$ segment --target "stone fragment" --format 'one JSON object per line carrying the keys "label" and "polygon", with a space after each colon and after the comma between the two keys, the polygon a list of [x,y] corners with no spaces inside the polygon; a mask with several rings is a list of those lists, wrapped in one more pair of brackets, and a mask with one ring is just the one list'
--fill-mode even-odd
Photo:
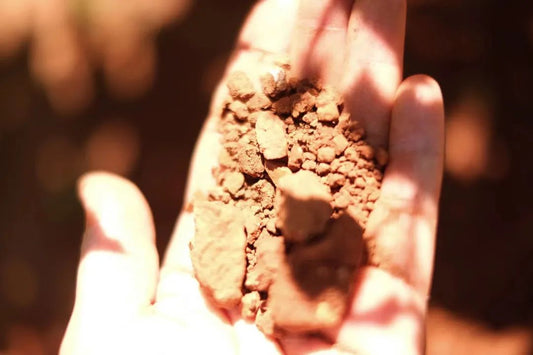
{"label": "stone fragment", "polygon": [[344,152],[344,156],[349,160],[353,162],[357,162],[359,154],[358,153],[355,147],[348,147]]}
{"label": "stone fragment", "polygon": [[316,167],[316,173],[321,176],[322,176],[330,172],[330,165],[326,163],[319,163]]}
{"label": "stone fragment", "polygon": [[242,71],[235,71],[229,75],[227,82],[227,87],[229,91],[231,97],[235,99],[239,99],[245,101],[252,97],[255,93],[255,90],[251,81],[247,75]]}
{"label": "stone fragment", "polygon": [[331,102],[323,106],[318,107],[316,112],[318,117],[318,120],[322,122],[332,122],[338,120],[339,116],[339,111],[337,105]]}
{"label": "stone fragment", "polygon": [[341,155],[349,145],[349,143],[345,136],[343,134],[339,134],[334,137],[332,141],[335,149],[335,154],[337,155]]}
{"label": "stone fragment", "polygon": [[251,185],[244,198],[251,199],[260,204],[263,209],[269,209],[273,207],[274,200],[275,194],[275,188],[270,182],[265,179],[262,179]]}
{"label": "stone fragment", "polygon": [[261,92],[256,92],[246,103],[248,110],[251,111],[263,110],[267,109],[271,106],[271,102],[265,94]]}
{"label": "stone fragment", "polygon": [[317,164],[315,161],[311,160],[305,160],[301,167],[303,170],[314,171],[316,170]]}
{"label": "stone fragment", "polygon": [[330,204],[331,196],[328,188],[320,182],[318,176],[307,171],[302,170],[294,174],[284,177],[280,180],[278,185],[279,197],[279,207],[277,210],[277,225],[281,230],[285,238],[290,241],[297,242],[302,242],[323,231],[330,217],[332,210]]}
{"label": "stone fragment", "polygon": [[244,224],[247,237],[247,243],[252,244],[256,241],[260,234],[261,230],[261,221],[259,217],[255,215],[250,213],[246,219],[245,220]]}
{"label": "stone fragment", "polygon": [[318,116],[316,112],[308,112],[302,117],[302,121],[311,125],[314,124],[315,124],[315,126],[318,121]]}
{"label": "stone fragment", "polygon": [[374,149],[369,145],[365,144],[358,147],[358,150],[361,156],[367,160],[372,160],[374,157]]}
{"label": "stone fragment", "polygon": [[280,178],[286,175],[292,174],[292,172],[284,163],[277,161],[272,161],[269,160],[265,161],[265,169],[268,175],[274,184],[275,185],[277,186]]}
{"label": "stone fragment", "polygon": [[273,113],[264,111],[258,114],[255,126],[255,130],[258,144],[261,152],[265,158],[270,160],[283,158],[287,156],[287,142],[285,125],[281,119]]}
{"label": "stone fragment", "polygon": [[286,75],[286,71],[280,68],[273,71],[260,76],[260,80],[264,93],[269,97],[273,98],[279,95],[287,90],[289,86]]}
{"label": "stone fragment", "polygon": [[264,171],[264,167],[261,159],[261,155],[258,149],[255,145],[247,144],[249,145],[241,145],[241,149],[236,152],[236,157],[238,162],[238,166],[241,172],[252,177],[261,177]]}
{"label": "stone fragment", "polygon": [[239,190],[240,190],[244,183],[244,176],[242,173],[238,172],[228,172],[224,177],[223,183],[223,187],[231,194],[235,196]]}
{"label": "stone fragment", "polygon": [[332,173],[327,176],[327,183],[330,187],[334,188],[339,187],[344,185],[346,181],[346,177],[344,175],[337,173]]}
{"label": "stone fragment", "polygon": [[191,243],[191,258],[196,276],[201,286],[218,307],[229,309],[239,304],[242,296],[241,290],[244,279],[246,267],[246,256],[245,252],[246,240],[241,212],[236,208],[219,202],[207,201],[195,201],[193,208],[195,223],[195,235]]}
{"label": "stone fragment", "polygon": [[260,296],[259,292],[255,291],[246,294],[242,297],[241,302],[241,314],[244,319],[249,320],[254,320],[257,312],[261,303]]}
{"label": "stone fragment", "polygon": [[304,92],[303,94],[295,94],[295,97],[293,98],[292,115],[294,117],[298,117],[300,114],[308,112],[314,107],[316,99],[312,94],[308,92]]}
{"label": "stone fragment", "polygon": [[298,145],[293,145],[293,146],[289,152],[288,159],[288,167],[291,169],[295,170],[300,168],[303,162],[303,155],[304,153],[302,148]]}
{"label": "stone fragment", "polygon": [[267,223],[266,222],[266,227],[267,231],[273,235],[279,234],[278,233],[276,226],[275,221],[274,219],[269,219]]}
{"label": "stone fragment", "polygon": [[315,154],[311,152],[305,152],[304,154],[303,152],[303,157],[305,160],[309,160],[316,161],[317,158]]}
{"label": "stone fragment", "polygon": [[245,103],[236,100],[236,101],[231,102],[228,108],[234,113],[236,118],[240,120],[244,120],[248,117],[249,113],[247,105]]}
{"label": "stone fragment", "polygon": [[334,207],[340,209],[345,209],[349,206],[352,199],[351,195],[346,191],[346,190],[342,189],[334,195]]}
{"label": "stone fragment", "polygon": [[331,163],[335,158],[335,152],[334,148],[327,146],[318,149],[317,156],[318,162],[325,163]]}

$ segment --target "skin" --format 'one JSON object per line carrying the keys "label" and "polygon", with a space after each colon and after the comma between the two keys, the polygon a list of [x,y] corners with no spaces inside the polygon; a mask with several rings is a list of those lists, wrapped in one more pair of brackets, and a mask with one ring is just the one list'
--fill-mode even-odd
{"label": "skin", "polygon": [[[238,314],[214,309],[206,302],[192,273],[188,243],[194,232],[194,222],[190,213],[185,210],[181,213],[161,267],[155,246],[155,233],[150,209],[140,191],[126,179],[102,172],[90,173],[80,179],[78,190],[87,218],[78,273],[75,305],[61,348],[61,354],[344,354],[423,354],[425,349],[425,318],[433,265],[436,225],[443,164],[443,127],[444,115],[441,91],[437,83],[427,76],[418,75],[401,80],[406,8],[405,0],[322,0],[318,1],[266,0],[256,4],[244,25],[227,70],[258,70],[277,54],[289,55],[296,74],[317,76],[340,89],[353,118],[363,123],[372,145],[387,147],[391,159],[385,173],[381,196],[369,220],[366,236],[371,240],[374,252],[369,265],[362,268],[357,276],[355,293],[349,313],[341,326],[318,336],[290,336],[274,341],[265,337],[255,326],[240,320]],[[199,138],[192,164],[186,202],[195,191],[207,189],[212,183],[210,169],[216,162],[217,137],[213,123],[224,89],[221,85],[214,96],[211,113]]]}

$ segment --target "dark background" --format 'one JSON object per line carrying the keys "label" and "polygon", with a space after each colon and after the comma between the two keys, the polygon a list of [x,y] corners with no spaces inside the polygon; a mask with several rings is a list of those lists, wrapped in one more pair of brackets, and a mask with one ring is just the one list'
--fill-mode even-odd
{"label": "dark background", "polygon": [[[125,95],[110,85],[103,65],[93,64],[94,98],[88,103],[69,110],[49,99],[49,90],[30,68],[33,54],[32,41],[22,41],[20,49],[0,57],[0,354],[52,354],[56,352],[72,308],[78,250],[83,227],[83,214],[75,194],[75,179],[87,169],[102,168],[126,175],[140,187],[153,209],[160,253],[165,248],[180,206],[191,151],[209,104],[210,93],[219,77],[236,35],[251,2],[243,0],[219,1],[193,0],[187,12],[166,25],[152,40],[156,50],[153,80],[139,96]],[[405,74],[427,73],[438,80],[444,93],[447,115],[447,152],[438,237],[434,283],[430,302],[428,354],[528,354],[533,352],[533,202],[531,145],[533,138],[533,1],[508,1],[410,0],[408,10]]]}

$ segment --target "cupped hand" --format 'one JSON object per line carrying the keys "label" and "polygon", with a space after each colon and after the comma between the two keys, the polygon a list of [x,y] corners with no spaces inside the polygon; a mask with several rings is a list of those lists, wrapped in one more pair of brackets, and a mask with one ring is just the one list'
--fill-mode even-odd
{"label": "cupped hand", "polygon": [[[152,216],[146,201],[136,187],[124,179],[105,173],[89,173],[79,181],[79,195],[86,211],[87,221],[78,273],[75,305],[61,349],[62,354],[424,354],[427,297],[430,289],[443,158],[443,102],[438,84],[428,76],[417,75],[401,81],[406,9],[405,0],[265,0],[257,3],[246,21],[226,73],[236,70],[256,71],[282,55],[290,56],[294,75],[318,77],[340,89],[352,118],[362,123],[371,144],[388,148],[390,158],[383,180],[381,196],[369,218],[366,235],[373,251],[368,265],[361,268],[357,275],[356,289],[349,313],[339,329],[317,336],[290,336],[273,341],[235,314],[215,309],[206,302],[193,275],[188,245],[194,231],[194,221],[187,209],[181,213],[161,267],[158,260]],[[212,187],[211,169],[217,162],[218,137],[214,119],[223,100],[224,88],[222,84],[215,93],[210,114],[199,139],[191,166],[186,202],[190,201],[192,193]]]}

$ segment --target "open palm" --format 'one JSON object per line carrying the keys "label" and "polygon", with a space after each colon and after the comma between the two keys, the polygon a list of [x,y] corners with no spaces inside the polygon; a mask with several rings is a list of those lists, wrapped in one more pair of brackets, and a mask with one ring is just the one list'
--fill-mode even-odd
{"label": "open palm", "polygon": [[[289,55],[295,72],[303,76],[317,76],[340,89],[352,117],[363,124],[373,145],[389,149],[390,161],[384,176],[381,196],[369,218],[366,235],[372,250],[369,264],[358,272],[355,295],[347,318],[337,330],[318,336],[293,336],[275,341],[266,338],[255,326],[240,319],[239,315],[214,309],[206,302],[193,275],[188,245],[194,231],[193,215],[186,209],[181,213],[161,268],[158,261],[152,217],[148,205],[136,187],[124,179],[104,173],[87,174],[79,183],[79,194],[87,214],[87,222],[78,274],[75,306],[61,349],[62,354],[335,354],[347,353],[368,354],[423,354],[426,302],[431,282],[437,213],[442,171],[443,147],[443,109],[441,93],[437,83],[429,77],[419,75],[401,81],[406,9],[405,0],[264,0],[254,7],[241,32],[236,49],[227,70],[259,71],[281,55]],[[208,189],[213,183],[210,170],[217,162],[218,136],[215,129],[215,119],[225,91],[222,84],[214,95],[211,113],[200,136],[192,163],[186,201],[190,200],[195,191]]]}

